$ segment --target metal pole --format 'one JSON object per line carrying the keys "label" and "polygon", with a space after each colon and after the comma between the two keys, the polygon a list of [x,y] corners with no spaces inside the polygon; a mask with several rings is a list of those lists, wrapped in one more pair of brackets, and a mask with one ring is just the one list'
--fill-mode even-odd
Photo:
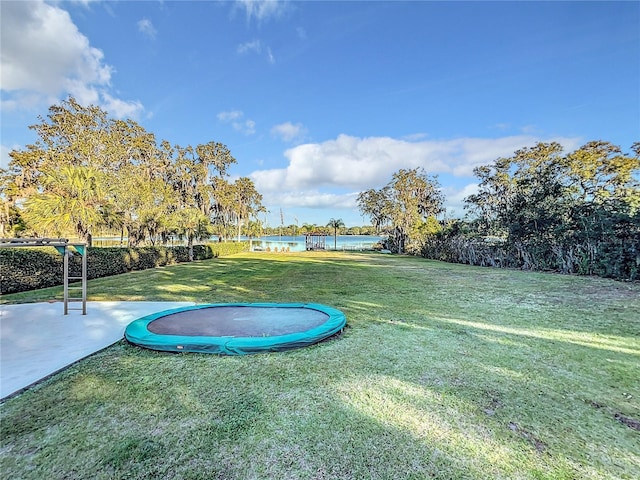
{"label": "metal pole", "polygon": [[86,316],[87,287],[87,266],[88,248],[85,246],[83,246],[82,257],[82,314]]}
{"label": "metal pole", "polygon": [[63,261],[64,267],[64,291],[63,295],[64,307],[64,315],[68,315],[68,307],[69,285],[69,274],[68,276],[69,268],[69,250],[66,244],[64,247]]}

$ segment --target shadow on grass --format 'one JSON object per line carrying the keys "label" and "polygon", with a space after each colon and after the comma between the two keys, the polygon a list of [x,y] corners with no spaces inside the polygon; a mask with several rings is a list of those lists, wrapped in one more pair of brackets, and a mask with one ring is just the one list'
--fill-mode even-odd
{"label": "shadow on grass", "polygon": [[[74,473],[74,477],[93,478],[168,478],[196,478],[208,464],[208,478],[398,478],[513,478],[521,470],[524,457],[530,476],[570,478],[565,460],[542,457],[535,447],[497,421],[478,422],[473,404],[451,395],[382,374],[366,373],[366,366],[345,376],[326,371],[326,364],[335,365],[334,348],[315,348],[315,356],[309,352],[258,357],[224,358],[201,355],[171,355],[142,351],[123,344],[88,361],[86,365],[100,368],[91,373],[84,367],[45,389],[66,401],[49,403],[43,412],[42,395],[32,396],[27,410],[4,418],[2,441],[9,444],[18,435],[40,439],[37,449],[29,450],[26,465],[53,465],[61,475]],[[84,456],[71,454],[80,445]],[[100,445],[89,446],[97,434]],[[150,373],[165,370],[166,378]],[[14,448],[12,456],[22,453]]]}
{"label": "shadow on grass", "polygon": [[[125,300],[134,301],[190,301],[201,303],[265,301],[270,298],[284,299],[275,301],[317,301],[314,290],[319,287],[327,289],[343,283],[356,272],[359,279],[358,287],[363,284],[370,269],[385,266],[376,264],[376,255],[358,254],[344,255],[336,260],[335,255],[311,253],[307,255],[255,255],[248,257],[234,256],[133,272],[88,281],[88,300],[93,301]],[[3,303],[26,303],[62,299],[62,286],[33,291],[3,296]]]}

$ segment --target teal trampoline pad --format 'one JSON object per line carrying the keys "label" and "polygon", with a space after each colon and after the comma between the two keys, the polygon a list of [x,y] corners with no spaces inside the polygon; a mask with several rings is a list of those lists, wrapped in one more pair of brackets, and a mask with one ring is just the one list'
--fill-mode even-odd
{"label": "teal trampoline pad", "polygon": [[154,350],[177,352],[194,352],[235,355],[284,350],[303,347],[316,343],[341,331],[346,324],[346,317],[342,311],[320,304],[296,303],[226,303],[224,304],[209,304],[186,307],[158,312],[133,321],[125,328],[125,338],[131,343]]}

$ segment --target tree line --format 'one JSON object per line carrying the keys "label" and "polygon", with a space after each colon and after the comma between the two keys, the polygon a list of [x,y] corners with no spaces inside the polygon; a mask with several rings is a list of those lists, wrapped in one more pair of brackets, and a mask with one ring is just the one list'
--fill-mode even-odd
{"label": "tree line", "polygon": [[193,147],[174,145],[164,139],[158,144],[154,135],[132,120],[114,120],[98,106],[83,106],[72,97],[50,108],[48,116],[29,128],[37,132],[38,140],[22,149],[10,152],[10,162],[7,170],[0,171],[0,195],[2,202],[0,217],[0,236],[18,235],[59,236],[72,232],[79,238],[90,243],[96,231],[117,231],[126,236],[131,247],[147,240],[153,244],[166,242],[172,236],[184,237],[191,248],[195,239],[207,237],[214,233],[227,237],[240,234],[241,226],[250,227],[250,220],[263,211],[262,198],[249,178],[241,177],[234,182],[229,182],[229,168],[237,162],[225,144],[213,141]]}
{"label": "tree line", "polygon": [[632,280],[640,280],[640,193],[638,177],[640,170],[640,142],[632,146],[632,154],[624,154],[619,147],[603,141],[593,141],[568,154],[558,143],[543,143],[516,151],[512,157],[497,159],[493,164],[476,168],[475,173],[479,180],[479,191],[466,200],[470,220],[463,222],[450,222],[441,232],[426,241],[422,253],[428,258],[447,259],[475,264],[601,276]]}
{"label": "tree line", "polygon": [[[465,199],[466,216],[462,219],[442,219],[445,199],[437,178],[418,168],[398,170],[384,188],[362,191],[356,199],[360,212],[371,220],[372,227],[350,228],[346,233],[387,235],[385,247],[394,252],[421,255],[428,258],[473,264],[596,275],[633,280],[640,279],[640,142],[634,143],[629,154],[609,142],[592,141],[567,154],[557,142],[542,143],[516,151],[513,155],[473,169],[478,181],[478,192]],[[144,242],[164,244],[176,236],[186,240],[191,252],[194,240],[216,234],[224,238],[243,235],[255,237],[265,234],[297,235],[319,230],[336,235],[346,229],[341,219],[331,219],[327,225],[284,225],[267,227],[260,222],[259,215],[266,212],[259,192],[247,176],[230,183],[229,168],[237,162],[225,145],[214,141],[194,146],[173,145],[167,140],[160,141],[133,120],[115,120],[97,106],[82,106],[73,97],[49,108],[49,114],[28,128],[37,132],[37,142],[11,152],[8,169],[0,171],[0,236],[62,236],[71,233],[90,244],[95,232],[118,232],[132,247]]]}
{"label": "tree line", "polygon": [[[269,236],[302,236],[308,233],[319,232],[329,235],[334,235],[334,231],[332,219],[325,225],[319,225],[315,223],[303,223],[302,225],[294,224],[267,226],[262,226],[262,235]],[[372,225],[352,226],[348,227],[343,224],[342,226],[338,225],[335,229],[337,235],[376,235],[380,232]],[[342,219],[337,219],[338,223]]]}
{"label": "tree line", "polygon": [[478,192],[465,199],[466,218],[436,221],[436,215],[442,211],[443,198],[439,192],[437,178],[427,176],[420,170],[399,170],[386,187],[361,193],[358,199],[360,211],[369,216],[378,228],[388,228],[391,233],[387,245],[392,251],[419,254],[427,258],[461,263],[602,276],[630,280],[640,280],[640,142],[632,144],[632,154],[625,154],[619,147],[605,141],[591,141],[574,151],[565,154],[561,145],[554,142],[542,143],[516,151],[514,155],[474,169],[478,182]]}

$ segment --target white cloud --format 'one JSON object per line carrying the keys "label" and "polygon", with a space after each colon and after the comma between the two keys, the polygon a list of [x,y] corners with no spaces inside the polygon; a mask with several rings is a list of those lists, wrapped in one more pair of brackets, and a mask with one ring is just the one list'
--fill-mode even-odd
{"label": "white cloud", "polygon": [[244,119],[244,113],[239,110],[234,110],[230,111],[217,113],[218,120],[224,123],[230,124],[235,130],[243,133],[246,135],[251,135],[255,134],[256,130],[256,122],[250,119]]}
{"label": "white cloud", "polygon": [[264,203],[270,205],[277,205],[284,208],[340,209],[350,209],[357,208],[356,198],[357,199],[358,192],[342,193],[344,194],[337,193],[321,192],[317,190],[306,190],[304,191],[270,192],[264,195]]}
{"label": "white cloud", "polygon": [[19,146],[15,145],[11,147],[3,145],[0,145],[0,169],[7,169],[11,159],[9,153],[14,150],[20,148]]}
{"label": "white cloud", "polygon": [[286,122],[272,127],[271,132],[272,135],[281,139],[286,142],[290,142],[297,141],[301,140],[307,132],[307,131],[301,123],[294,124],[290,122]]}
{"label": "white cloud", "polygon": [[218,121],[219,120],[223,122],[230,122],[232,121],[241,119],[244,115],[242,111],[238,110],[232,110],[234,111],[221,112],[217,114]]}
{"label": "white cloud", "polygon": [[79,80],[70,79],[67,83],[65,90],[70,94],[75,97],[81,105],[98,104],[100,100],[100,93],[93,85],[85,83]]}
{"label": "white cloud", "polygon": [[251,135],[255,133],[255,125],[256,125],[255,121],[251,120],[247,120],[243,122],[245,123],[241,123],[238,125],[234,124],[234,128],[239,131],[241,131],[247,135]]}
{"label": "white cloud", "polygon": [[451,186],[442,188],[442,192],[445,197],[445,208],[448,214],[453,215],[458,218],[463,217],[466,212],[464,209],[465,202],[464,201],[467,197],[478,192],[478,183],[472,183],[465,185],[461,188]]}
{"label": "white cloud", "polygon": [[267,60],[270,64],[275,64],[275,58],[271,49],[269,46],[265,46],[261,40],[257,39],[251,41],[240,44],[236,47],[236,52],[241,55],[252,53],[260,55],[264,51],[265,56]]}
{"label": "white cloud", "polygon": [[124,101],[113,97],[106,93],[102,93],[103,107],[109,112],[119,118],[136,118],[140,112],[144,110],[144,108],[140,102],[136,101]]}
{"label": "white cloud", "polygon": [[344,189],[363,190],[370,188],[379,188],[389,182],[394,172],[400,169],[421,167],[429,174],[444,173],[459,177],[472,177],[473,167],[490,163],[499,157],[511,155],[517,149],[543,141],[557,141],[569,149],[578,146],[579,138],[559,138],[545,139],[522,135],[494,139],[472,138],[463,138],[448,140],[431,140],[414,142],[386,137],[360,138],[341,134],[334,140],[311,144],[305,144],[286,150],[284,154],[289,162],[287,168],[256,171],[251,174],[258,190],[262,192],[284,189],[298,191],[327,186]]}
{"label": "white cloud", "polygon": [[254,18],[259,22],[261,22],[273,18],[280,18],[283,14],[289,10],[290,6],[288,1],[282,0],[236,0],[236,8],[244,9],[248,23]]}
{"label": "white cloud", "polygon": [[57,7],[39,2],[8,2],[3,4],[2,15],[2,89],[7,91],[20,90],[32,90],[48,94],[57,94],[73,81],[105,85],[110,82],[112,67],[102,64],[103,52],[90,46],[87,38],[80,33],[67,12]]}
{"label": "white cloud", "polygon": [[260,53],[262,50],[262,42],[259,40],[255,40],[238,45],[236,51],[240,54],[245,54],[251,52]]}
{"label": "white cloud", "polygon": [[39,93],[29,92],[14,92],[9,96],[3,91],[3,98],[1,102],[1,107],[3,111],[8,112],[23,110],[33,110],[42,106],[43,102],[49,104],[53,104],[57,102],[58,98],[54,96],[45,96]]}
{"label": "white cloud", "polygon": [[[89,39],[80,32],[67,12],[57,6],[38,1],[23,2],[4,2],[2,6],[1,29],[2,54],[0,68],[0,84],[4,97],[2,107],[13,110],[31,108],[40,104],[57,102],[60,96],[72,95],[82,103],[97,103],[110,97],[111,79],[113,67],[105,63],[102,51],[90,45]],[[121,101],[138,107],[130,112],[139,113],[142,104]]]}
{"label": "white cloud", "polygon": [[143,18],[137,22],[138,30],[145,35],[153,39],[157,36],[157,31],[154,26],[152,22],[147,18]]}

